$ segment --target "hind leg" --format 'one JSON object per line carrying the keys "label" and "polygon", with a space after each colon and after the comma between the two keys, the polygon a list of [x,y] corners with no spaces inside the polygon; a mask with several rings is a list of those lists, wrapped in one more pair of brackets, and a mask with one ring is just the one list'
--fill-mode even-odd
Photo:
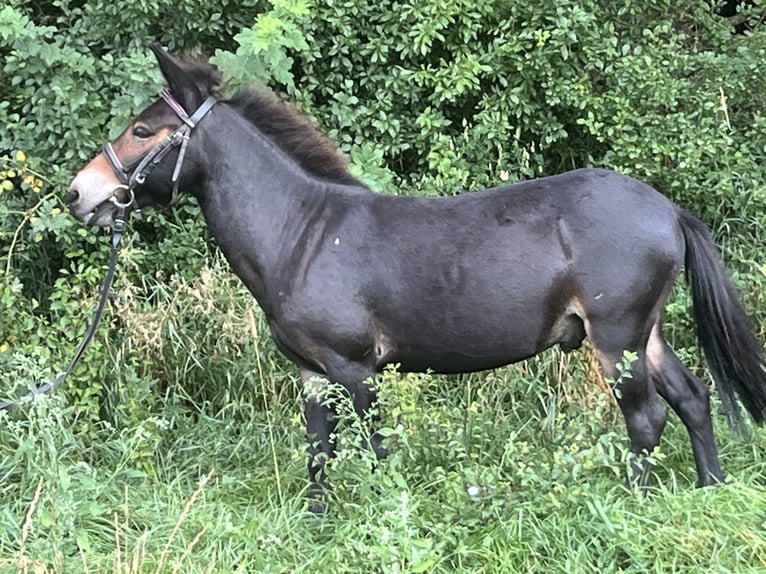
{"label": "hind leg", "polygon": [[[596,337],[590,336],[598,358],[607,376],[614,380],[613,391],[625,421],[634,457],[631,463],[631,474],[628,480],[630,486],[645,486],[651,472],[651,464],[645,457],[658,446],[666,422],[667,414],[660,400],[647,367],[645,347],[645,336],[643,342],[636,342],[634,335],[636,330],[612,327],[600,331]],[[624,364],[623,354],[626,350],[636,352],[637,356],[628,364]]]}
{"label": "hind leg", "polygon": [[689,434],[695,459],[699,487],[722,482],[723,476],[718,457],[713,430],[710,409],[710,393],[706,385],[692,374],[668,346],[663,337],[658,324],[654,326],[647,347],[648,365],[650,373],[659,393],[668,403],[681,419]]}
{"label": "hind leg", "polygon": [[[665,426],[667,415],[665,409],[661,403],[651,378],[646,367],[645,354],[639,351],[638,357],[629,365],[623,365],[621,373],[615,368],[613,391],[624,418],[634,457],[631,463],[632,472],[628,480],[630,486],[646,486],[650,475],[651,465],[647,457],[660,443],[660,439]],[[610,355],[609,363],[614,362],[615,355]]]}
{"label": "hind leg", "polygon": [[[362,420],[369,419],[374,427],[378,422],[380,418],[377,413],[371,415],[370,412],[376,404],[377,400],[377,394],[373,386],[366,381],[357,384],[353,394],[353,403],[355,411]],[[388,457],[388,451],[382,444],[383,440],[383,436],[373,429],[367,444],[375,454],[378,459],[382,459]]]}

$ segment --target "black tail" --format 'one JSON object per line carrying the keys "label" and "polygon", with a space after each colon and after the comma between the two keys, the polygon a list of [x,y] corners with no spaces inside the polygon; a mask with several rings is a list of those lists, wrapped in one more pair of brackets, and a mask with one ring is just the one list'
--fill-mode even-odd
{"label": "black tail", "polygon": [[764,369],[763,350],[753,334],[749,320],[736,291],[720,259],[718,252],[704,223],[687,211],[680,209],[679,218],[686,245],[685,261],[686,275],[692,291],[694,316],[697,327],[697,335],[722,399],[723,406],[729,423],[733,428],[741,428],[741,416],[735,393],[755,421],[761,425],[766,415],[766,373]]}

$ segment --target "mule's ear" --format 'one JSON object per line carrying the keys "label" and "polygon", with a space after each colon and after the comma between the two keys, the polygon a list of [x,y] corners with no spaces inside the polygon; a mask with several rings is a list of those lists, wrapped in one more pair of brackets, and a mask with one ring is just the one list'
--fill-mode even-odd
{"label": "mule's ear", "polygon": [[162,48],[158,42],[153,42],[150,47],[158,62],[161,71],[166,81],[171,92],[180,92],[184,89],[188,89],[186,84],[192,83],[186,77],[186,72],[177,60]]}
{"label": "mule's ear", "polygon": [[165,51],[157,41],[149,46],[156,57],[161,71],[173,96],[184,106],[188,113],[192,113],[209,94],[209,89],[205,90],[205,86],[199,80],[186,62],[178,59]]}

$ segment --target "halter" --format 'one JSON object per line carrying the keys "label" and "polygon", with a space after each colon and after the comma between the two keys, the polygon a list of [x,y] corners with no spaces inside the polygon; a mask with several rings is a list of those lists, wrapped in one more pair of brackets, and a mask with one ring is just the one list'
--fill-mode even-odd
{"label": "halter", "polygon": [[125,208],[129,207],[135,203],[134,189],[145,182],[147,177],[169,152],[180,145],[180,149],[171,179],[173,185],[170,206],[177,201],[180,172],[183,163],[191,132],[217,102],[215,97],[209,95],[190,117],[183,107],[172,95],[168,88],[161,90],[159,97],[176,113],[183,123],[166,137],[160,143],[138,159],[126,166],[122,163],[113,147],[112,143],[107,141],[103,147],[103,152],[114,172],[123,184],[114,190],[127,189],[129,199],[125,202],[120,202],[115,195],[112,200],[118,207]]}

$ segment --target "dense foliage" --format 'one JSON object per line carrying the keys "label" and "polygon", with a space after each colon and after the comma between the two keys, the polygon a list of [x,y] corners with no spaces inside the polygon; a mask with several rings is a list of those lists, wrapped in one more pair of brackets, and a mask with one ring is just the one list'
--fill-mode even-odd
{"label": "dense foliage", "polygon": [[[737,16],[746,32],[736,35],[713,1],[647,2],[630,1],[404,0],[250,0],[127,2],[47,0],[8,0],[0,10],[0,396],[13,397],[62,368],[82,334],[106,264],[107,238],[72,221],[61,202],[71,175],[155,95],[160,78],[146,45],[157,38],[169,49],[209,53],[230,78],[226,93],[257,79],[285,94],[319,122],[350,156],[356,173],[382,192],[405,194],[448,194],[589,165],[612,167],[645,180],[702,217],[711,226],[763,340],[766,315],[764,232],[766,221],[766,33],[763,1],[750,2]],[[114,539],[114,529],[134,538],[159,518],[122,514],[112,529],[125,484],[164,499],[187,455],[194,461],[178,480],[180,492],[215,467],[222,506],[237,483],[262,507],[300,505],[302,469],[299,391],[295,373],[272,346],[256,306],[225,268],[192,201],[184,201],[172,212],[152,214],[130,228],[112,307],[88,356],[55,398],[0,417],[1,561],[25,545],[20,522],[41,478],[40,531],[28,535],[32,555],[53,571],[71,571],[59,563],[97,553]],[[404,419],[403,449],[379,477],[366,476],[363,464],[342,459],[337,466],[365,487],[338,490],[351,502],[340,514],[363,530],[365,500],[378,542],[376,567],[398,572],[473,567],[510,536],[521,549],[509,559],[514,568],[551,572],[555,563],[522,532],[522,516],[502,506],[510,503],[531,513],[537,539],[559,539],[544,516],[562,506],[578,517],[580,504],[605,525],[583,560],[599,571],[653,571],[647,558],[624,534],[626,516],[642,507],[631,498],[604,512],[598,492],[614,497],[615,470],[605,460],[619,461],[620,428],[588,361],[585,352],[578,357],[547,356],[519,367],[463,378],[446,393],[434,390],[448,379],[426,377],[417,383],[433,400],[416,402],[412,380],[391,376],[390,405]],[[731,571],[765,564],[763,516],[747,514],[750,552],[731,550],[715,530],[704,532],[697,548],[692,541],[679,567],[692,565],[693,551],[723,553]],[[680,356],[700,368],[683,288],[668,306],[667,331]],[[295,541],[310,535],[256,528],[258,545],[290,545],[295,559],[309,561],[312,553]],[[251,563],[226,544],[231,532],[224,528],[217,556],[232,556],[260,572],[273,559],[249,549]],[[763,497],[763,460],[757,449],[743,453],[759,467],[744,496]],[[589,496],[586,467],[609,478],[611,485]],[[462,507],[466,484],[481,484],[480,506]],[[664,478],[692,470],[690,457],[678,454]],[[464,535],[435,542],[427,533],[441,532],[448,524]],[[426,520],[428,504],[447,508],[450,516]],[[686,453],[689,445],[680,430],[668,448]],[[336,558],[350,569],[366,569],[352,554]],[[231,446],[237,441],[261,452],[255,460]],[[460,460],[438,462],[446,442]],[[737,445],[726,462],[744,467]],[[649,538],[662,514],[645,519]],[[420,504],[416,521],[400,513]],[[314,539],[339,543],[321,528]],[[598,546],[616,544],[621,550],[601,554]],[[236,525],[239,518],[229,509],[222,519]],[[309,569],[333,563],[326,554]],[[498,436],[483,421],[492,416]],[[486,521],[507,525],[481,530]],[[564,377],[560,387],[543,384]]]}

